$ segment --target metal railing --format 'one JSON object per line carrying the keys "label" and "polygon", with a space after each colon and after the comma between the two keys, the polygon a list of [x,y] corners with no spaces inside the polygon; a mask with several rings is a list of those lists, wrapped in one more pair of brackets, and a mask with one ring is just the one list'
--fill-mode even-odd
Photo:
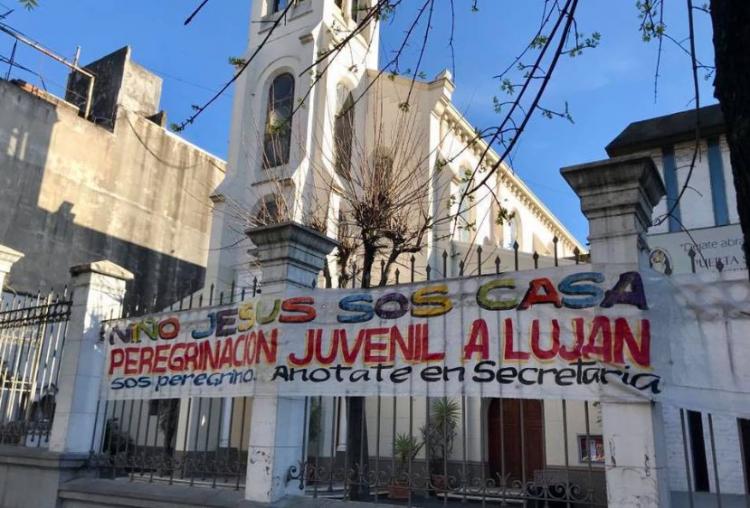
{"label": "metal railing", "polygon": [[[106,478],[126,477],[133,481],[157,482],[238,489],[244,486],[246,471],[252,397],[207,398],[187,397],[179,399],[112,401],[100,400],[97,409],[97,424],[100,431],[91,438],[90,465]],[[261,291],[260,283],[256,276],[249,287],[238,288],[233,285],[226,291],[217,291],[212,283],[207,292],[191,295],[175,303],[168,309],[173,313],[233,303],[259,295]],[[122,318],[135,317],[154,310],[136,305],[123,309]]]}
{"label": "metal railing", "polygon": [[71,299],[65,291],[62,295],[56,294],[16,297],[5,301],[0,312],[0,444],[43,447],[47,444],[54,414],[59,369],[70,313]]}
{"label": "metal railing", "polygon": [[[306,418],[308,428],[298,465],[288,471],[286,481],[310,496],[373,501],[391,500],[409,505],[463,503],[535,506],[607,506],[601,414],[598,402],[560,400],[544,401],[507,398],[447,397],[438,394],[434,397],[367,397],[364,401],[364,418],[358,419],[358,428],[352,428],[350,414],[353,397],[306,397]],[[100,402],[100,432],[91,442],[92,463],[105,478],[126,477],[131,480],[241,489],[245,483],[252,397],[190,398],[156,401],[138,400]],[[390,274],[388,285],[455,276],[460,277],[582,263],[587,260],[578,252],[567,258],[558,255],[555,241],[552,256],[520,253],[517,244],[496,254],[478,245],[450,255],[445,250],[437,256],[436,269],[427,261],[420,266],[417,256],[409,256]],[[240,301],[258,295],[262,289],[257,277],[248,288],[230,287],[220,292],[212,285],[205,294],[197,294],[174,304],[169,310],[175,312]],[[336,271],[326,267],[312,286],[332,287]],[[340,285],[356,286],[357,266],[349,270],[356,276]],[[123,318],[143,311],[137,308],[126,311]],[[387,276],[381,263],[381,279]]]}

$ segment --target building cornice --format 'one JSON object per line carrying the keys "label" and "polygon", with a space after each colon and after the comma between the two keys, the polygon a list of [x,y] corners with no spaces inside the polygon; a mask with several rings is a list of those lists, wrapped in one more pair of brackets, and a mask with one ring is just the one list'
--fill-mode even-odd
{"label": "building cornice", "polygon": [[[585,252],[585,248],[541,201],[512,170],[506,163],[502,162],[499,167],[500,176],[497,183],[504,183],[517,199],[528,207],[536,217],[556,235],[561,242],[567,241],[572,248],[578,248],[581,253]],[[446,122],[451,129],[458,134],[462,141],[467,144],[477,137],[475,129],[461,113],[457,110],[453,104],[449,104],[446,108],[442,120]],[[499,159],[497,153],[482,139],[476,139],[471,149],[478,158],[486,151],[485,161],[487,162],[486,166],[493,166]]]}

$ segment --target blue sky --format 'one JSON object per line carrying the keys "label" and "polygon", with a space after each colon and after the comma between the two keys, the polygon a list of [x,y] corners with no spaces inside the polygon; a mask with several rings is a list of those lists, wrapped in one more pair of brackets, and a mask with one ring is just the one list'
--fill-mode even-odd
{"label": "blue sky", "polygon": [[[529,125],[513,155],[512,167],[580,240],[585,242],[588,227],[579,210],[578,200],[559,175],[559,167],[606,158],[604,148],[629,122],[691,108],[693,96],[689,58],[673,44],[665,41],[656,102],[654,98],[654,71],[657,53],[657,43],[643,43],[637,29],[639,24],[634,0],[581,0],[577,20],[582,33],[601,32],[601,46],[575,58],[563,58],[543,102],[546,107],[561,110],[566,100],[575,123],[560,119],[548,120],[537,115]],[[17,9],[4,21],[59,53],[72,59],[76,46],[81,46],[84,64],[125,45],[132,45],[135,60],[165,78],[162,103],[171,121],[180,121],[191,113],[191,106],[208,98],[233,72],[226,59],[241,54],[246,44],[250,0],[212,0],[188,28],[182,22],[198,0],[41,0],[38,9],[29,13],[18,7],[15,0],[0,0],[0,15],[9,8]],[[542,0],[479,0],[479,12],[471,12],[471,0],[456,0],[455,79],[457,87],[453,101],[477,127],[489,127],[500,120],[492,108],[492,96],[502,96],[494,76],[521,51],[539,22]],[[224,158],[227,153],[232,94],[227,94],[182,134],[192,142]],[[429,78],[451,65],[447,41],[448,0],[434,14],[434,35],[429,42],[422,67]],[[44,76],[47,87],[54,93],[62,93],[65,81],[64,68],[27,50],[19,50],[18,60]],[[407,11],[382,26],[381,60],[390,54],[403,37],[404,22],[414,11]],[[679,41],[687,35],[687,15],[682,2],[668,2],[664,14],[668,32]],[[710,21],[704,13],[696,13],[698,54],[703,63],[712,63]],[[701,76],[701,104],[714,103],[712,83]],[[13,43],[10,39],[0,34],[0,55],[8,57]],[[408,50],[403,68],[414,67],[416,44]],[[416,0],[408,0],[407,9],[418,6]],[[8,68],[0,66],[3,78]]]}

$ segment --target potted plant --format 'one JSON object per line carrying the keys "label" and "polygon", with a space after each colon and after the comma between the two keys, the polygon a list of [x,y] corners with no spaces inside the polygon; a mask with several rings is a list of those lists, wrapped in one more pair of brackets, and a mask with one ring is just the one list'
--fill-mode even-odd
{"label": "potted plant", "polygon": [[398,464],[398,468],[389,487],[389,497],[392,499],[408,499],[409,495],[409,483],[408,478],[401,478],[401,475],[406,475],[408,471],[408,464],[413,461],[423,446],[415,437],[407,434],[398,434],[395,439],[394,445],[394,449]]}
{"label": "potted plant", "polygon": [[447,461],[452,452],[454,442],[456,437],[461,408],[458,402],[452,399],[442,398],[434,401],[431,406],[430,417],[426,425],[422,427],[423,440],[429,452],[429,469],[431,477],[431,482],[437,492],[441,492],[446,490],[448,486],[446,467]]}

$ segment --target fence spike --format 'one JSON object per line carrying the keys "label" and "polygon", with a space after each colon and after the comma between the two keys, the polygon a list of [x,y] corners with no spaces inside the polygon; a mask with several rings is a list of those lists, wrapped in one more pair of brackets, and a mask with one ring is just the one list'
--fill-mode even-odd
{"label": "fence spike", "polygon": [[692,246],[691,246],[687,254],[690,258],[691,264],[691,269],[692,273],[696,273],[696,269],[695,260],[696,252]]}
{"label": "fence spike", "polygon": [[444,249],[443,254],[442,252],[443,268],[443,277],[446,278],[448,277],[447,270],[447,261],[448,255],[447,250]]}
{"label": "fence spike", "polygon": [[483,250],[481,245],[480,244],[477,248],[478,271],[478,275],[482,275],[482,252]]}
{"label": "fence spike", "polygon": [[431,277],[431,267],[428,263],[426,266],[426,279],[429,281]]}
{"label": "fence spike", "polygon": [[213,299],[215,287],[213,282],[210,287],[209,296],[209,306],[213,305]]}
{"label": "fence spike", "polygon": [[465,264],[463,260],[462,259],[459,263],[459,276],[463,277],[464,275],[464,268]]}
{"label": "fence spike", "polygon": [[553,238],[554,254],[554,262],[555,266],[558,266],[558,244],[559,240],[556,234]]}
{"label": "fence spike", "polygon": [[413,253],[410,257],[410,265],[411,275],[410,279],[412,283],[415,281],[415,256]]}
{"label": "fence spike", "polygon": [[198,304],[198,308],[202,308],[203,306],[203,295],[202,292],[199,296]]}
{"label": "fence spike", "polygon": [[194,293],[190,293],[189,297],[188,308],[190,310],[192,310],[193,306],[193,299]]}
{"label": "fence spike", "polygon": [[580,262],[580,251],[578,247],[575,247],[573,252],[574,254],[575,259],[575,263],[577,266]]}
{"label": "fence spike", "polygon": [[394,271],[395,279],[396,284],[399,284],[400,275],[400,271],[399,268],[396,268],[395,273]]}
{"label": "fence spike", "polygon": [[515,270],[518,271],[519,269],[519,255],[518,257],[519,249],[519,245],[517,239],[513,244],[512,246],[514,251],[514,260]]}
{"label": "fence spike", "polygon": [[534,268],[537,269],[538,269],[539,254],[535,250],[532,256],[534,263]]}
{"label": "fence spike", "polygon": [[721,259],[718,259],[716,265],[716,267],[719,273],[722,273],[725,266]]}
{"label": "fence spike", "polygon": [[324,266],[324,268],[323,272],[325,283],[325,287],[328,288],[332,288],[332,279],[327,259]]}
{"label": "fence spike", "polygon": [[230,290],[230,297],[229,304],[234,303],[235,284],[235,280],[233,279],[231,283]]}
{"label": "fence spike", "polygon": [[500,268],[501,260],[498,254],[495,259],[496,274],[500,274]]}
{"label": "fence spike", "polygon": [[254,276],[253,281],[253,297],[255,297],[257,293],[258,285],[258,281],[257,276]]}
{"label": "fence spike", "polygon": [[222,290],[219,295],[219,305],[223,305],[224,296],[224,292]]}
{"label": "fence spike", "polygon": [[246,294],[246,288],[247,287],[243,286],[241,291],[241,295],[240,297],[241,301],[244,301]]}

